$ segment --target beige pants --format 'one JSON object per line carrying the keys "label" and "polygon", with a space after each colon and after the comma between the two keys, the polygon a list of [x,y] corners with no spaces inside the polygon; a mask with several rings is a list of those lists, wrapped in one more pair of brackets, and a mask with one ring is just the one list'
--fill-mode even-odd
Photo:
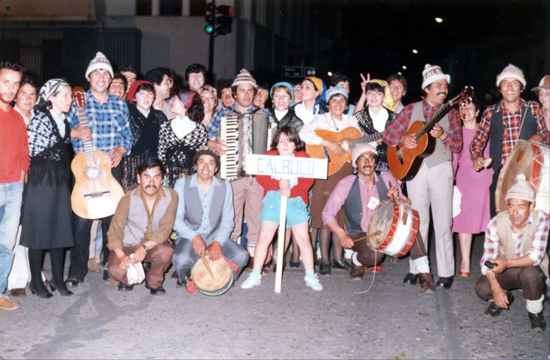
{"label": "beige pants", "polygon": [[[409,197],[412,201],[412,208],[418,211],[420,220],[419,229],[426,249],[428,249],[428,238],[430,215],[430,205],[434,224],[437,267],[439,277],[447,277],[454,276],[455,269],[452,234],[451,228],[452,224],[452,200],[453,176],[452,163],[448,161],[428,169],[424,161],[415,178],[407,183],[407,189]],[[419,273],[411,258],[410,263],[410,272],[414,274]]]}
{"label": "beige pants", "polygon": [[253,178],[247,176],[244,178],[237,180],[231,182],[233,192],[234,218],[234,229],[230,236],[231,239],[235,240],[242,234],[243,213],[247,222],[248,232],[246,236],[248,241],[248,249],[254,249],[258,239],[260,228],[260,222],[259,218],[263,207],[263,187]]}

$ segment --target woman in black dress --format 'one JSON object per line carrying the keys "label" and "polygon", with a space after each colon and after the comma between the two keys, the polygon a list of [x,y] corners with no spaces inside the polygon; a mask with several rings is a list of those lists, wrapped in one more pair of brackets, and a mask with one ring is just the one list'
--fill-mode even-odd
{"label": "woman in black dress", "polygon": [[25,190],[22,217],[22,226],[21,245],[29,248],[29,262],[31,273],[30,291],[42,298],[49,298],[53,296],[43,283],[41,274],[44,251],[49,250],[51,259],[52,277],[50,287],[52,291],[58,290],[62,296],[72,295],[65,285],[63,278],[63,252],[65,248],[74,246],[72,210],[70,200],[70,157],[71,130],[64,114],[71,109],[72,99],[71,87],[62,79],[52,79],[45,83],[40,90],[35,112],[37,113],[28,127],[30,166]]}
{"label": "woman in black dress", "polygon": [[162,123],[168,121],[163,112],[155,109],[152,107],[155,97],[155,93],[153,85],[146,81],[135,81],[130,88],[128,92],[129,110],[129,116],[130,125],[133,137],[133,144],[129,156],[124,157],[124,175],[122,183],[124,191],[126,192],[137,187],[137,170],[142,161],[150,157],[157,157],[158,149],[160,127]]}
{"label": "woman in black dress", "polygon": [[205,126],[201,122],[204,117],[204,112],[201,98],[197,92],[190,90],[185,90],[174,96],[170,102],[172,112],[177,116],[170,121],[164,122],[161,126],[159,138],[158,158],[166,165],[166,176],[165,185],[173,188],[176,180],[183,176],[192,174],[194,166],[192,160],[196,152],[207,143],[208,139]]}

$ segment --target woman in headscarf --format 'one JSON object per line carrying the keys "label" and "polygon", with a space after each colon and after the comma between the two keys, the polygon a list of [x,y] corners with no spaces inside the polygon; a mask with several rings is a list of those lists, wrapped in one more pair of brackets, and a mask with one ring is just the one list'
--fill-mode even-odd
{"label": "woman in headscarf", "polygon": [[155,98],[155,91],[153,86],[150,82],[139,80],[133,83],[128,92],[127,98],[129,102],[129,120],[133,138],[133,144],[129,156],[123,158],[124,164],[124,175],[122,183],[125,192],[134,189],[137,185],[137,175],[138,169],[142,161],[150,157],[157,157],[158,151],[160,125],[168,120],[162,111],[157,110],[152,106]]}
{"label": "woman in headscarf", "polygon": [[182,176],[192,174],[193,168],[193,164],[192,160],[195,154],[202,146],[206,145],[208,138],[205,126],[201,122],[204,117],[204,110],[201,98],[197,92],[190,90],[185,90],[174,96],[170,102],[171,110],[177,117],[161,125],[158,155],[160,160],[163,161],[166,167],[166,175],[165,184],[173,189],[176,180]]}
{"label": "woman in headscarf", "polygon": [[41,275],[44,250],[49,250],[51,262],[52,276],[50,287],[52,291],[58,290],[63,297],[74,294],[66,288],[63,278],[63,253],[65,248],[74,246],[72,212],[70,200],[70,181],[71,177],[70,160],[72,156],[70,148],[71,138],[71,131],[65,114],[71,110],[72,92],[70,85],[64,79],[51,79],[42,86],[35,109],[35,116],[27,127],[30,158],[30,167],[25,190],[22,217],[22,226],[21,245],[29,248],[29,262],[31,273],[31,280],[29,287],[32,293],[42,298],[49,298],[54,295],[46,288]]}
{"label": "woman in headscarf", "polygon": [[290,107],[294,104],[294,94],[292,85],[286,82],[278,82],[270,89],[270,96],[272,99],[273,108],[272,113],[278,121],[278,128],[281,128],[285,126],[290,126],[299,132],[303,125],[303,121],[298,118],[295,113],[293,108]]}
{"label": "woman in headscarf", "polygon": [[314,77],[307,77],[302,81],[301,88],[302,102],[298,103],[292,108],[298,118],[301,119],[304,125],[312,121],[316,115],[325,113],[321,105],[323,95],[326,90],[326,86],[321,79]]}
{"label": "woman in headscarf", "polygon": [[[348,95],[342,87],[333,87],[326,92],[329,113],[316,115],[312,121],[304,125],[300,133],[301,140],[310,145],[323,145],[337,155],[344,155],[345,151],[339,143],[323,139],[316,135],[315,130],[327,130],[338,132],[349,127],[359,128],[355,118],[344,114],[347,105]],[[314,230],[312,234],[312,240],[316,239],[318,230],[320,230],[320,246],[321,252],[320,275],[328,275],[331,271],[331,266],[329,252],[331,241],[331,231],[323,224],[322,213],[324,206],[337,183],[346,176],[353,174],[355,168],[347,161],[337,172],[331,175],[325,180],[316,180],[312,190],[311,211],[311,226]],[[333,233],[332,240],[334,257],[332,267],[346,270],[350,270],[350,266],[343,258],[343,248],[337,236]],[[338,222],[343,227],[346,218],[342,210],[338,215]]]}
{"label": "woman in headscarf", "polygon": [[[363,135],[369,135],[383,132],[386,128],[394,119],[396,114],[393,108],[393,99],[388,85],[385,81],[375,79],[367,82],[363,90],[364,97],[366,97],[367,106],[353,115],[356,119]],[[390,171],[387,161],[387,145],[380,140],[370,145],[375,146],[380,157],[376,170],[381,171]]]}

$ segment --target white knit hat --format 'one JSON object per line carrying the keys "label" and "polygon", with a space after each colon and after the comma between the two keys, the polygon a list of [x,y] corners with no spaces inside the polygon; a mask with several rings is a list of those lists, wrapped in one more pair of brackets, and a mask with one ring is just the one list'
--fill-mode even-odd
{"label": "white knit hat", "polygon": [[91,60],[86,71],[86,73],[85,77],[88,78],[89,74],[93,71],[99,69],[103,69],[107,70],[110,74],[112,79],[114,75],[112,66],[110,62],[106,57],[105,55],[100,52],[97,52],[96,56]]}
{"label": "white knit hat", "polygon": [[525,88],[526,84],[526,81],[522,70],[515,66],[511,64],[510,64],[497,76],[496,85],[498,87],[499,87],[502,80],[506,78],[514,78],[521,82]]}
{"label": "white knit hat", "polygon": [[426,64],[423,73],[422,71],[423,81],[421,89],[424,89],[435,81],[443,79],[447,80],[447,83],[450,84],[450,75],[444,74],[439,66],[435,65]]}
{"label": "white knit hat", "polygon": [[375,147],[369,144],[365,143],[364,144],[360,144],[354,147],[353,151],[352,152],[352,163],[354,167],[357,167],[357,160],[364,152],[369,151],[376,155],[378,155],[378,153]]}
{"label": "white knit hat", "polygon": [[258,87],[256,82],[254,78],[249,72],[248,70],[244,69],[242,69],[238,75],[235,78],[231,86],[237,86],[241,84],[250,84],[256,88]]}
{"label": "white knit hat", "polygon": [[518,174],[516,178],[517,180],[513,186],[509,188],[506,194],[505,200],[512,198],[516,199],[520,199],[528,201],[532,203],[535,202],[535,193],[533,189],[527,180],[525,174]]}

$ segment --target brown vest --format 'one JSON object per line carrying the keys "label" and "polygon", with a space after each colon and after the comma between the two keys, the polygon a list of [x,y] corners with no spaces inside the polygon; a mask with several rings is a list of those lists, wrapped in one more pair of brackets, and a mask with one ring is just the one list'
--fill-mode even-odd
{"label": "brown vest", "polygon": [[[509,215],[508,211],[502,211],[497,216],[497,232],[499,239],[499,256],[503,259],[512,259],[516,258],[512,230],[509,224]],[[534,231],[534,226],[540,210],[534,210],[531,214],[531,225],[529,222],[523,230],[522,237],[521,253],[523,257],[531,247]],[[547,253],[545,252],[541,262],[539,265],[544,274],[549,278],[549,258]]]}

